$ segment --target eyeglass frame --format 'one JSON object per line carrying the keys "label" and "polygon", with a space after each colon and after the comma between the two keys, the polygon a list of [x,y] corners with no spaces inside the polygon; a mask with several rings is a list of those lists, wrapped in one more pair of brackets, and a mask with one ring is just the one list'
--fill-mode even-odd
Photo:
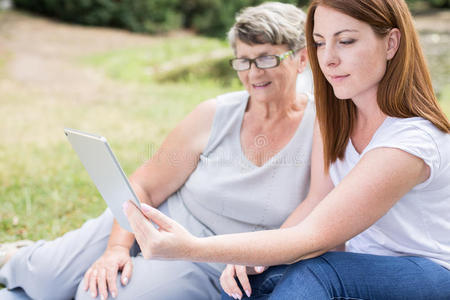
{"label": "eyeglass frame", "polygon": [[[234,70],[238,72],[250,70],[252,63],[259,69],[269,69],[278,67],[282,61],[291,55],[295,54],[295,51],[291,50],[288,51],[279,55],[265,55],[257,57],[253,59],[247,58],[234,58],[229,60],[230,65],[233,69]],[[263,57],[275,57],[277,61],[276,65],[269,67],[259,67],[256,61],[258,59]],[[240,70],[236,70],[233,66],[233,61],[238,60],[242,60],[244,59],[248,61],[249,61],[249,67],[246,69]]]}

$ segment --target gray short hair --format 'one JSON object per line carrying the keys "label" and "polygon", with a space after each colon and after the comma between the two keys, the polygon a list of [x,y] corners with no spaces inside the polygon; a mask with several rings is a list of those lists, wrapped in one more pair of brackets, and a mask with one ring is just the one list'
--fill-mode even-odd
{"label": "gray short hair", "polygon": [[287,44],[290,49],[296,51],[305,47],[306,43],[304,27],[306,16],[302,10],[291,4],[276,2],[267,2],[260,5],[243,9],[236,17],[235,23],[228,33],[228,39],[233,50],[236,51],[236,40],[238,39],[247,44],[260,44],[269,43],[275,45]]}

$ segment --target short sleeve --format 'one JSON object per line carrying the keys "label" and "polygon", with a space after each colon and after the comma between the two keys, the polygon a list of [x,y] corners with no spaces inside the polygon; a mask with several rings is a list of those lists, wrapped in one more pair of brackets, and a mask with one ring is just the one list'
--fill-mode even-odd
{"label": "short sleeve", "polygon": [[422,183],[414,187],[415,190],[425,188],[435,178],[437,170],[439,170],[441,162],[441,158],[437,144],[433,136],[433,131],[439,130],[430,122],[421,118],[413,118],[403,119],[389,118],[374,135],[373,139],[363,152],[365,153],[373,149],[383,147],[400,149],[421,159],[430,167],[430,175],[428,179]]}

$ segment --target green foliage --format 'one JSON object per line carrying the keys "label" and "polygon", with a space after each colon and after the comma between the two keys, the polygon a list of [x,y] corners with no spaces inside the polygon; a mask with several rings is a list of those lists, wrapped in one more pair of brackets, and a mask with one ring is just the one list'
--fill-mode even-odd
{"label": "green foliage", "polygon": [[[207,35],[223,38],[234,22],[235,14],[244,7],[257,5],[266,1],[264,0],[138,0],[80,0],[76,1],[68,0],[13,0],[16,7],[63,20],[69,22],[88,25],[120,27],[137,32],[159,33],[181,28],[188,28]],[[308,0],[279,0],[283,2],[303,6],[307,4]]]}
{"label": "green foliage", "polygon": [[427,6],[439,8],[449,8],[450,6],[450,0],[425,0],[427,1],[421,0],[406,0],[406,1],[410,7],[414,8],[414,6],[418,4],[422,4]]}
{"label": "green foliage", "polygon": [[182,16],[175,8],[179,1],[180,0],[150,0],[142,1],[130,0],[123,0],[119,2],[119,8],[116,14],[113,24],[119,27],[123,27],[133,31],[142,32],[151,32],[149,33],[163,32],[180,27],[182,22]]}
{"label": "green foliage", "polygon": [[[179,7],[185,17],[185,26],[195,29],[197,32],[211,36],[214,36],[223,38],[228,30],[233,24],[236,13],[245,7],[258,5],[266,1],[264,0],[229,0],[225,1],[219,0],[185,0]],[[280,2],[289,3],[296,5],[306,1],[290,0],[280,0]]]}
{"label": "green foliage", "polygon": [[173,83],[178,82],[186,84],[192,84],[196,82],[209,83],[212,85],[216,85],[220,86],[229,87],[233,89],[242,89],[242,85],[236,75],[236,73],[229,65],[228,61],[231,57],[231,56],[225,59],[221,58],[208,60],[198,63],[177,68],[168,72],[159,75],[155,78],[158,82],[167,83]]}
{"label": "green foliage", "polygon": [[430,4],[435,7],[444,8],[449,8],[450,6],[450,0],[429,0]]}
{"label": "green foliage", "polygon": [[137,1],[129,0],[123,0],[119,1],[111,0],[80,0],[76,1],[66,0],[13,0],[16,7],[59,19],[70,22],[87,25],[104,26],[111,26],[123,28],[133,31],[154,33],[163,32],[180,27],[182,22],[182,16],[174,9],[180,0],[141,0]]}
{"label": "green foliage", "polygon": [[[208,64],[209,59],[208,55],[216,51],[220,51],[223,55],[216,59],[222,61],[233,54],[225,41],[212,38],[208,38],[196,36],[184,36],[182,37],[174,37],[162,39],[152,45],[151,50],[147,47],[121,49],[107,52],[90,55],[82,58],[83,62],[94,66],[101,69],[111,78],[131,82],[150,83],[155,77],[160,81],[178,81],[170,79],[165,80],[167,71],[172,74],[173,69],[179,70],[180,66],[188,66],[190,69],[194,65]],[[234,77],[236,77],[234,72],[227,64],[227,69],[232,72]]]}

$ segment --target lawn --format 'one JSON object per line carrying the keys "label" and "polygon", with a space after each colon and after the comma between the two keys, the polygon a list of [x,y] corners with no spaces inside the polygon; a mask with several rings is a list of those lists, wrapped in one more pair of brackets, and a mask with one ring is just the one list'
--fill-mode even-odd
{"label": "lawn", "polygon": [[[125,172],[129,174],[151,156],[171,129],[201,101],[226,92],[242,88],[227,64],[227,59],[232,54],[224,41],[189,35],[156,38],[151,46],[125,46],[118,49],[89,53],[70,58],[68,62],[73,69],[87,69],[99,74],[109,82],[105,87],[104,92],[85,99],[61,92],[53,93],[46,92],[45,82],[32,85],[22,83],[28,78],[10,76],[7,67],[15,54],[0,48],[0,114],[2,118],[0,129],[0,242],[22,239],[51,239],[79,226],[86,220],[100,214],[105,207],[104,203],[63,134],[63,127],[70,127],[101,134],[107,137]],[[439,84],[439,97],[446,113],[450,116],[450,85],[445,80]],[[448,71],[442,75],[440,70],[437,74],[441,77],[448,76]],[[52,59],[51,55],[45,55],[45,59]]]}
{"label": "lawn", "polygon": [[[182,39],[178,37],[160,39],[150,48],[129,48],[82,56],[72,61],[74,67],[89,68],[103,74],[126,93],[110,97],[107,91],[105,96],[82,101],[76,99],[64,98],[64,94],[50,95],[38,89],[5,88],[2,94],[0,112],[2,123],[0,130],[0,241],[11,241],[19,239],[51,239],[79,226],[86,220],[100,214],[105,205],[63,133],[63,127],[70,127],[101,134],[107,137],[125,172],[129,174],[151,156],[171,129],[200,102],[226,92],[241,88],[236,80],[222,81],[224,77],[196,79],[191,70],[205,54],[216,50],[227,58],[231,53],[224,41],[188,36]],[[165,78],[154,78],[146,73],[150,67],[156,70],[161,66],[167,69]],[[220,67],[216,58],[203,59],[211,72]],[[4,72],[7,61],[0,59],[0,75],[6,84],[9,80]],[[174,62],[174,67],[169,66],[169,62]],[[186,58],[180,66],[179,60]],[[180,51],[184,47],[186,52]]]}
{"label": "lawn", "polygon": [[129,174],[151,156],[169,130],[201,101],[228,90],[214,86],[175,84],[149,84],[145,93],[127,101],[113,101],[99,99],[94,103],[65,103],[49,101],[38,104],[34,103],[19,92],[14,95],[4,95],[0,109],[3,124],[0,132],[2,139],[0,146],[0,195],[1,199],[0,214],[0,240],[5,241],[25,238],[32,239],[52,238],[80,225],[85,220],[99,214],[106,207],[65,137],[62,130],[65,126],[103,134],[108,137],[110,143],[126,173]]}

